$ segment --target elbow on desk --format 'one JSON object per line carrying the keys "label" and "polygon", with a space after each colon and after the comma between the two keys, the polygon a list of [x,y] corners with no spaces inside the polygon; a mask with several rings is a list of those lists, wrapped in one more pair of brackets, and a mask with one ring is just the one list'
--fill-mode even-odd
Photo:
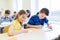
{"label": "elbow on desk", "polygon": [[13,36],[14,35],[13,32],[8,32],[8,36]]}

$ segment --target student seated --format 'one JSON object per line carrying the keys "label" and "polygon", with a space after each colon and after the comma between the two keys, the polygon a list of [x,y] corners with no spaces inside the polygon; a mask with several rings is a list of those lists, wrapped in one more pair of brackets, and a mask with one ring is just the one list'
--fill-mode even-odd
{"label": "student seated", "polygon": [[15,18],[17,14],[17,12],[15,10],[13,15],[12,18],[12,19],[16,19]]}
{"label": "student seated", "polygon": [[8,35],[12,36],[15,35],[23,33],[27,33],[29,31],[26,29],[22,29],[23,25],[22,27],[22,24],[25,20],[27,16],[25,11],[24,10],[20,10],[17,15],[15,19],[15,20],[12,21],[10,25],[10,27],[8,31]]}
{"label": "student seated", "polygon": [[1,16],[0,23],[0,24],[4,22],[11,22],[12,20],[12,18],[10,16],[10,10],[5,10],[5,14],[2,18]]}
{"label": "student seated", "polygon": [[47,8],[43,8],[38,12],[39,13],[31,17],[27,25],[25,25],[29,28],[42,28],[42,27],[44,24],[45,22],[47,24],[48,28],[52,28],[50,24],[48,23],[48,19],[45,17],[49,15],[49,10]]}

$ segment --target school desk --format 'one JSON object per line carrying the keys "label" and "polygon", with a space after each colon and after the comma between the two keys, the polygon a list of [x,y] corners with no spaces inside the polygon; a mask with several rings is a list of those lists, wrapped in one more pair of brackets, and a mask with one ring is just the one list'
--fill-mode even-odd
{"label": "school desk", "polygon": [[39,29],[29,29],[29,32],[27,33],[20,34],[13,36],[11,36],[11,37],[6,34],[8,33],[0,34],[0,40],[13,40],[11,39],[18,40],[45,40],[45,32]]}
{"label": "school desk", "polygon": [[59,34],[60,36],[60,25],[58,24],[52,24],[53,30],[54,31],[46,32],[39,29],[28,29],[30,30],[29,33],[20,34],[13,36],[8,36],[7,33],[0,34],[0,40],[46,40],[44,39],[49,40],[51,40],[56,38],[56,36],[57,38]]}

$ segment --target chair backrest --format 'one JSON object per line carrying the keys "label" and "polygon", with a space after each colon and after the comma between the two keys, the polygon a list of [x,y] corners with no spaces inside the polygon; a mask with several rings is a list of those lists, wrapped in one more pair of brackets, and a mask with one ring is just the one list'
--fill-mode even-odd
{"label": "chair backrest", "polygon": [[4,28],[4,33],[7,33],[10,26],[10,25],[6,26]]}

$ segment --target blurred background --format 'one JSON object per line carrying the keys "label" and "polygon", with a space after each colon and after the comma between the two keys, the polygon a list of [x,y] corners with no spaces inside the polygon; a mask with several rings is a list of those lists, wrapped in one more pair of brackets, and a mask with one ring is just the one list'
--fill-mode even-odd
{"label": "blurred background", "polygon": [[17,11],[17,12],[22,9],[26,9],[24,10],[29,9],[30,10],[32,15],[34,15],[42,8],[48,8],[50,11],[49,19],[51,20],[55,19],[53,20],[58,21],[60,20],[60,7],[59,3],[60,5],[60,0],[0,0],[0,12],[1,10],[3,15],[4,14],[4,10],[9,9],[11,12],[11,16],[13,13],[13,11]]}

